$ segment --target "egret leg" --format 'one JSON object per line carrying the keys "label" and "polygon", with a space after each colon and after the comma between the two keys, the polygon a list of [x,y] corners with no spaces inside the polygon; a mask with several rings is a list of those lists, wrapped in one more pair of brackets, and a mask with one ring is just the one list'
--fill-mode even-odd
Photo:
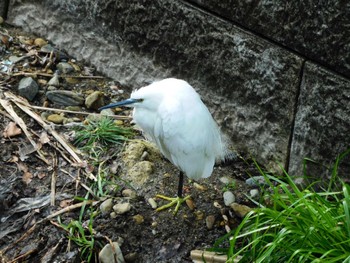
{"label": "egret leg", "polygon": [[162,195],[156,195],[156,197],[166,200],[170,201],[169,203],[160,207],[156,209],[156,211],[160,211],[171,207],[172,206],[176,204],[176,206],[173,214],[174,214],[175,216],[179,209],[181,204],[191,197],[190,195],[183,198],[182,196],[183,194],[183,183],[184,175],[182,171],[181,171],[179,176],[178,193],[178,197],[173,198]]}

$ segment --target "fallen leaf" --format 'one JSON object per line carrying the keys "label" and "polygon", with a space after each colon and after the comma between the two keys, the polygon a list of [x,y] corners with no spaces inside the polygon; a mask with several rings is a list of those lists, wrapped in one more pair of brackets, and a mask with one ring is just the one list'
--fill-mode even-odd
{"label": "fallen leaf", "polygon": [[46,132],[42,132],[40,135],[40,141],[42,145],[43,143],[43,145],[49,142],[50,142],[50,140],[47,133]]}
{"label": "fallen leaf", "polygon": [[41,179],[47,176],[47,174],[43,172],[44,173],[40,173],[36,176],[40,179]]}
{"label": "fallen leaf", "polygon": [[67,207],[72,204],[73,200],[69,199],[67,200],[62,200],[60,203],[60,207],[63,208]]}
{"label": "fallen leaf", "polygon": [[22,131],[21,129],[17,127],[15,122],[10,122],[5,128],[4,132],[3,133],[3,137],[8,138],[18,135],[19,135],[23,132]]}
{"label": "fallen leaf", "polygon": [[22,179],[24,183],[25,182],[27,184],[29,184],[32,180],[33,177],[32,173],[28,172],[24,172]]}

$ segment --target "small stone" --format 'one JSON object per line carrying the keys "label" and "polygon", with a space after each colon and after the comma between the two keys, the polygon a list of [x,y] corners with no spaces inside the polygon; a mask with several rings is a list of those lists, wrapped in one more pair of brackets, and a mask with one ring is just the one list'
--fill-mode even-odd
{"label": "small stone", "polygon": [[48,86],[47,89],[47,91],[53,91],[58,89],[54,86]]}
{"label": "small stone", "polygon": [[136,215],[135,216],[134,214],[133,219],[137,225],[142,224],[144,221],[144,217],[142,215],[138,214]]}
{"label": "small stone", "polygon": [[58,87],[60,83],[59,80],[59,76],[57,74],[53,74],[55,75],[49,80],[48,85],[51,86]]}
{"label": "small stone", "polygon": [[254,176],[252,177],[247,179],[245,182],[247,185],[255,187],[261,186],[268,185],[264,177],[265,176]]}
{"label": "small stone", "polygon": [[255,199],[255,198],[259,197],[259,190],[257,189],[252,189],[251,191],[250,189],[250,194],[251,198]]}
{"label": "small stone", "polygon": [[113,219],[114,219],[118,216],[114,211],[110,213],[110,217]]}
{"label": "small stone", "polygon": [[68,106],[76,106],[83,105],[84,101],[84,99],[82,95],[71,91],[65,90],[52,90],[54,91],[50,91],[46,92],[46,95],[49,100],[59,105]]}
{"label": "small stone", "polygon": [[149,204],[151,205],[152,209],[156,209],[158,205],[157,205],[156,201],[152,198],[149,198],[148,201]]}
{"label": "small stone", "polygon": [[38,83],[42,86],[46,85],[48,82],[47,80],[43,79],[38,79]]}
{"label": "small stone", "polygon": [[113,205],[113,201],[110,197],[109,199],[107,199],[100,204],[100,211],[103,213],[101,214],[106,214],[110,212],[112,209]]}
{"label": "small stone", "polygon": [[129,263],[139,262],[138,261],[138,254],[136,252],[132,252],[124,256],[125,261]]}
{"label": "small stone", "polygon": [[235,203],[235,198],[234,194],[230,191],[225,191],[223,194],[223,196],[224,202],[226,206],[230,206],[234,201]]}
{"label": "small stone", "polygon": [[186,199],[186,201],[185,201],[190,210],[192,210],[192,212],[195,208],[195,205],[192,199]]}
{"label": "small stone", "polygon": [[123,214],[128,212],[129,210],[130,212],[131,207],[130,203],[120,203],[118,204],[117,204],[113,206],[113,210],[118,214]]}
{"label": "small stone", "polygon": [[107,108],[109,109],[105,109],[101,111],[100,110],[100,114],[107,116],[115,115],[115,113],[112,108]]}
{"label": "small stone", "polygon": [[124,263],[125,261],[122,252],[118,243],[119,242],[112,242],[113,246],[110,244],[108,244],[100,251],[99,256],[99,262],[104,263]]}
{"label": "small stone", "polygon": [[14,63],[15,63],[21,59],[21,57],[11,55],[8,59],[10,61]]}
{"label": "small stone", "polygon": [[207,189],[208,188],[195,182],[194,183],[194,188],[195,188],[200,191],[206,191]]}
{"label": "small stone", "polygon": [[34,41],[34,45],[39,46],[37,47],[42,47],[46,45],[47,45],[48,42],[45,40],[41,38],[36,38]]}
{"label": "small stone", "polygon": [[226,185],[231,183],[232,181],[233,180],[227,177],[220,177],[219,180],[220,182]]}
{"label": "small stone", "polygon": [[38,85],[33,78],[29,77],[24,77],[26,78],[22,78],[18,86],[18,91],[20,95],[26,98],[30,101],[32,101],[38,92],[39,88]]}
{"label": "small stone", "polygon": [[103,99],[104,94],[103,93],[99,91],[95,91],[86,97],[85,102],[85,106],[89,109],[97,110],[98,109],[105,105],[104,98]]}
{"label": "small stone", "polygon": [[215,205],[213,206],[220,209],[223,207],[218,203],[220,202],[214,201],[213,205]]}
{"label": "small stone", "polygon": [[40,48],[40,51],[49,53],[55,51],[55,49],[52,45],[48,44],[45,45]]}
{"label": "small stone", "polygon": [[4,21],[3,17],[0,16],[0,25],[4,23]]}
{"label": "small stone", "polygon": [[135,199],[137,196],[136,192],[130,189],[124,189],[122,192],[122,196],[127,197],[129,197],[131,199]]}
{"label": "small stone", "polygon": [[203,212],[199,210],[195,211],[194,213],[196,217],[196,220],[203,220],[204,216],[204,212]]}
{"label": "small stone", "polygon": [[208,216],[207,216],[205,221],[206,223],[206,225],[209,230],[213,229],[213,228],[215,221],[215,217],[214,215],[210,215]]}
{"label": "small stone", "polygon": [[147,159],[149,155],[150,154],[146,151],[144,151],[140,158],[141,161],[147,160]]}
{"label": "small stone", "polygon": [[61,62],[57,64],[57,69],[63,73],[63,74],[67,74],[73,72],[74,70],[74,69],[69,63],[65,62]]}
{"label": "small stone", "polygon": [[242,218],[253,209],[245,205],[241,205],[237,203],[234,203],[230,205],[230,206],[236,214],[238,216],[241,218]]}
{"label": "small stone", "polygon": [[54,122],[52,123],[58,124],[62,124],[64,121],[65,117],[63,115],[57,114],[52,114],[47,117],[47,121]]}

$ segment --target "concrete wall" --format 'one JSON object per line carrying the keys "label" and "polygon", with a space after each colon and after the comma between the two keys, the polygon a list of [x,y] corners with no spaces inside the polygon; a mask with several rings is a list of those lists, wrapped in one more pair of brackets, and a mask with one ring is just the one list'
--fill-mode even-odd
{"label": "concrete wall", "polygon": [[[8,21],[38,35],[44,36],[75,57],[88,61],[109,76],[133,88],[138,87],[156,79],[173,76],[185,79],[196,88],[237,150],[249,152],[272,170],[277,170],[276,161],[281,162],[292,174],[301,175],[303,157],[308,157],[326,166],[331,164],[335,156],[349,147],[350,139],[346,132],[350,118],[349,108],[350,68],[350,36],[348,27],[350,20],[349,2],[338,0],[329,5],[315,0],[301,3],[276,4],[268,0],[244,2],[230,1],[128,0],[60,0],[11,0]],[[321,170],[315,165],[309,165],[309,174],[320,174]]]}

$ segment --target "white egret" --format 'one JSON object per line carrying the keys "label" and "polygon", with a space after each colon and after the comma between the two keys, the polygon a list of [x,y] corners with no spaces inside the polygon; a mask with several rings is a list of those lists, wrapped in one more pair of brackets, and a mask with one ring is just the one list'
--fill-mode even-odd
{"label": "white egret", "polygon": [[209,177],[212,173],[215,161],[224,158],[225,151],[220,131],[210,112],[201,100],[198,94],[186,81],[173,78],[168,78],[151,84],[134,91],[129,99],[102,107],[100,110],[114,107],[123,106],[133,107],[133,120],[143,131],[146,137],[157,145],[163,155],[180,170],[178,189],[178,196],[175,198],[171,198],[161,195],[156,196],[172,202],[157,209],[159,211],[176,204],[174,214],[176,214],[182,202],[183,202],[191,196],[182,197],[183,179],[183,174],[190,178],[195,180]]}

